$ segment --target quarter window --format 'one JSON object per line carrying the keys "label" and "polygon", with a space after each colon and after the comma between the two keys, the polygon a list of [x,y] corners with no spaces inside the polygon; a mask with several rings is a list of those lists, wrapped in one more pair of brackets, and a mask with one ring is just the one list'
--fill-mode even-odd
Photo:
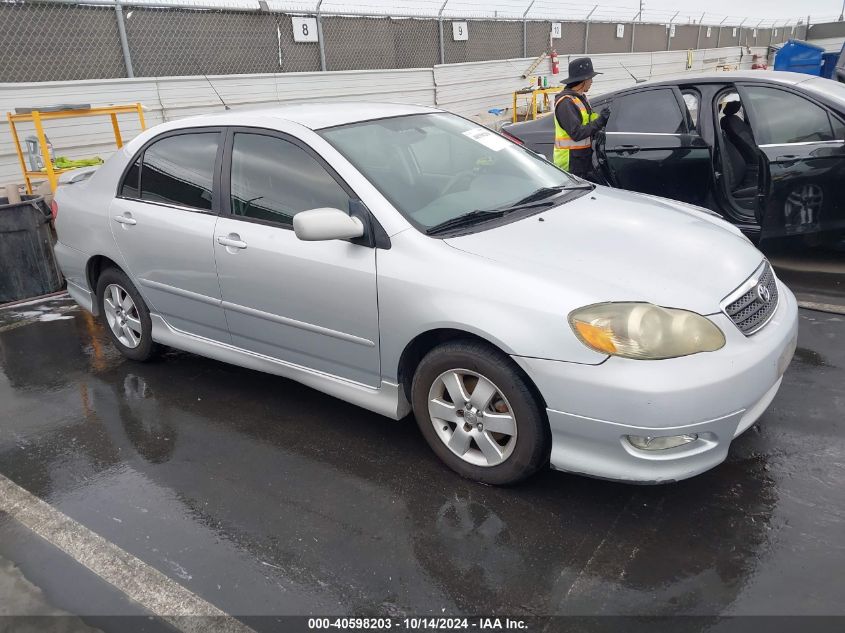
{"label": "quarter window", "polygon": [[745,95],[753,117],[751,121],[755,137],[760,144],[782,144],[834,140],[834,136],[827,112],[821,107],[800,96],[782,90],[758,86],[745,88]]}
{"label": "quarter window", "polygon": [[660,89],[643,91],[615,98],[612,107],[612,115],[608,123],[607,131],[612,132],[643,133],[666,133],[677,134],[686,132],[685,118],[673,91],[669,89]]}
{"label": "quarter window", "polygon": [[349,210],[349,197],[341,186],[316,159],[299,146],[279,138],[259,134],[237,133],[234,137],[232,156],[230,202],[232,215],[291,227],[293,217],[297,212],[322,207],[337,208],[345,211]]}
{"label": "quarter window", "polygon": [[685,90],[682,94],[685,105],[687,109],[688,117],[688,121],[691,129],[698,129],[698,120],[700,105],[700,97],[697,91],[689,90]]}
{"label": "quarter window", "polygon": [[[167,137],[150,145],[144,152],[142,163],[140,184],[142,200],[188,207],[206,211],[212,209],[212,196],[213,174],[218,149],[220,134],[216,132],[210,133],[194,133]],[[131,168],[124,187],[126,191]]]}

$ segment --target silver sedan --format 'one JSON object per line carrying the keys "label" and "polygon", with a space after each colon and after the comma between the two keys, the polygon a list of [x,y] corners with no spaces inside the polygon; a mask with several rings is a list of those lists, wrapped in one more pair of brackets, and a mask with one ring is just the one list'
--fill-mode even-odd
{"label": "silver sedan", "polygon": [[733,439],[755,422],[775,396],[796,345],[797,303],[760,253],[737,229],[702,208],[596,186],[572,177],[526,149],[463,118],[434,109],[400,105],[340,104],[291,106],[206,116],[167,123],[141,133],[89,177],[61,187],[57,195],[57,253],[71,295],[86,309],[104,319],[116,347],[128,358],[144,362],[165,345],[282,376],[397,420],[412,412],[434,453],[461,475],[492,484],[513,483],[546,466],[600,477],[639,482],[662,482],[687,478],[722,463]]}

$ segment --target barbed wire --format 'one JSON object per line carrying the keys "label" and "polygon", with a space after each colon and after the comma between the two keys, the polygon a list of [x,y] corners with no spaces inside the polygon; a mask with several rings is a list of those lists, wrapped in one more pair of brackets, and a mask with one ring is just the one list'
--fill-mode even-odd
{"label": "barbed wire", "polygon": [[813,23],[838,21],[838,15],[778,17],[761,19],[742,15],[724,15],[710,12],[676,11],[644,7],[641,12],[639,2],[626,3],[560,2],[553,0],[367,0],[361,2],[347,2],[341,0],[15,0],[0,0],[0,5],[21,5],[47,3],[65,3],[77,5],[122,5],[127,7],[170,8],[205,10],[221,9],[309,14],[319,13],[338,15],[432,17],[453,18],[457,17],[569,21],[662,23],[736,26],[764,28],[805,24],[808,20]]}

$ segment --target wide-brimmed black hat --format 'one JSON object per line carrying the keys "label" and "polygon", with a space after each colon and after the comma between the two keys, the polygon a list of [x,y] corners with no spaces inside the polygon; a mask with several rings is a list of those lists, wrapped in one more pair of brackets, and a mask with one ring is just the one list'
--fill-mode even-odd
{"label": "wide-brimmed black hat", "polygon": [[560,83],[565,85],[576,84],[592,78],[601,73],[594,71],[592,61],[588,56],[571,60],[569,64],[569,76]]}

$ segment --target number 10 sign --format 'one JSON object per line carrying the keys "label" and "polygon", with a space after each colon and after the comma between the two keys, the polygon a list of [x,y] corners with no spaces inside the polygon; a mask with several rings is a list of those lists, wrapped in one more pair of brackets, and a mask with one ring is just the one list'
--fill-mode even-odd
{"label": "number 10 sign", "polygon": [[317,22],[316,18],[310,17],[292,17],[292,26],[294,42],[318,42]]}

